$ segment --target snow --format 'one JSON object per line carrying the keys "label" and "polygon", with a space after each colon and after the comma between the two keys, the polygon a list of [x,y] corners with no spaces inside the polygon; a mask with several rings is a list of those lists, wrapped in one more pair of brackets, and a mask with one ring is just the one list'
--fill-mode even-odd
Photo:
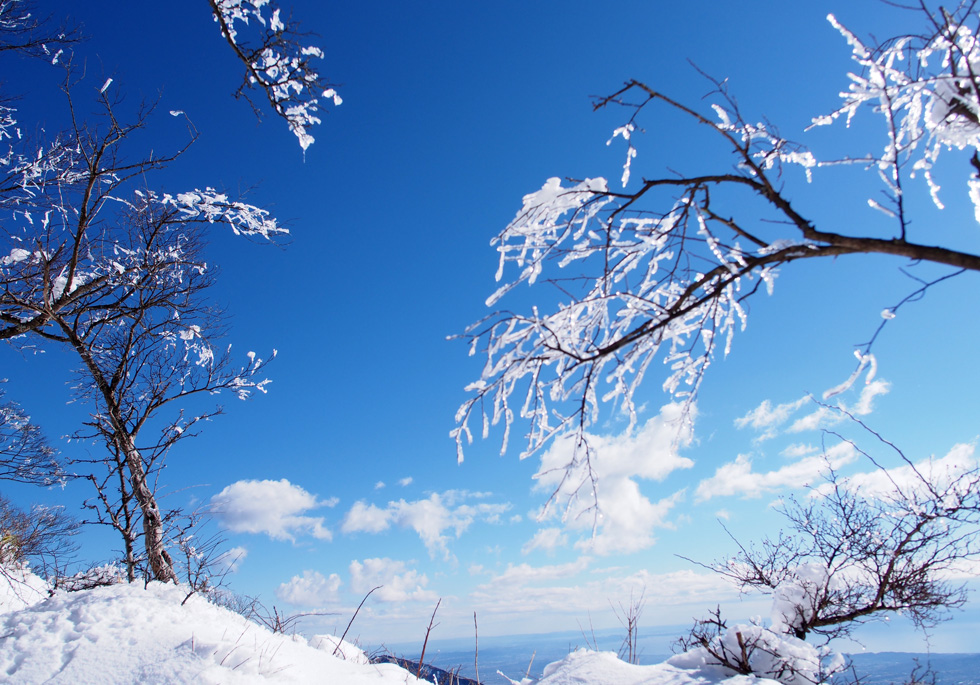
{"label": "snow", "polygon": [[[363,653],[350,643],[342,643],[338,653],[347,657],[332,656],[339,639],[328,636],[316,636],[309,641],[302,637],[276,634],[228,610],[213,605],[200,595],[188,595],[185,587],[153,582],[144,587],[143,583],[121,584],[73,593],[59,592],[34,603],[1,615],[0,677],[19,683],[283,683],[343,682],[352,684],[421,683],[405,670],[390,664],[366,665]],[[4,596],[4,610],[15,606]]]}
{"label": "snow", "polygon": [[47,587],[46,583],[28,570],[19,568],[0,567],[0,615],[5,613],[22,609],[37,603],[47,595]]}
{"label": "snow", "polygon": [[718,680],[709,675],[703,675],[689,669],[681,668],[667,663],[643,666],[628,664],[618,659],[614,653],[580,650],[570,654],[562,660],[548,665],[544,670],[542,679],[535,681],[524,680],[524,684],[547,685],[607,684],[628,685],[696,685],[715,683],[726,685],[763,685],[777,681],[746,676],[734,676]]}
{"label": "snow", "polygon": [[[302,636],[277,634],[230,611],[212,604],[199,594],[188,595],[187,587],[156,582],[123,583],[76,592],[48,591],[46,584],[26,568],[0,570],[0,670],[4,682],[65,684],[70,683],[332,683],[384,685],[426,683],[395,664],[370,664],[362,649],[331,635]],[[580,683],[595,685],[767,685],[776,681],[721,672],[717,667],[704,669],[668,663],[642,666],[627,664],[611,653],[579,650],[545,667],[541,679],[511,680],[502,675],[484,679],[484,683],[515,683],[519,685],[570,685]]]}

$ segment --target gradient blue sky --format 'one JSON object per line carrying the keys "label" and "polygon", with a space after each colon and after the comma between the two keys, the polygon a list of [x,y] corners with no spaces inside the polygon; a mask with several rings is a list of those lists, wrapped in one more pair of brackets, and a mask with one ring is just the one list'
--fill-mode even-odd
{"label": "gradient blue sky", "polygon": [[[88,72],[79,95],[112,77],[129,105],[159,99],[159,112],[136,149],[171,149],[186,140],[185,128],[165,111],[183,109],[201,133],[191,151],[148,183],[169,192],[207,185],[242,190],[291,226],[292,240],[282,249],[215,234],[211,258],[222,270],[217,296],[231,314],[231,341],[240,352],[278,350],[269,394],[245,403],[224,397],[227,413],[174,451],[162,479],[170,508],[222,502],[228,546],[246,552],[229,580],[233,588],[290,611],[326,610],[308,630],[342,628],[366,590],[383,583],[353,628],[367,643],[419,637],[440,596],[443,638],[469,634],[474,610],[487,636],[618,624],[611,607],[646,589],[648,625],[685,623],[723,601],[734,615],[765,614],[765,602],[739,605],[735,594],[675,554],[708,561],[734,551],[717,519],[746,541],[779,527],[771,502],[814,477],[799,458],[782,454],[789,445],[820,444],[819,430],[758,440],[761,431],[735,425],[767,399],[775,406],[835,386],[852,371],[852,348],[873,333],[882,311],[913,289],[891,260],[865,258],[796,266],[779,277],[773,298],[758,297],[728,359],[716,362],[702,388],[694,439],[681,453],[685,467],[642,479],[622,465],[620,485],[632,478],[650,506],[600,530],[595,542],[573,521],[535,520],[549,493],[534,486],[540,459],[517,460],[518,442],[501,458],[498,433],[472,446],[459,467],[449,432],[466,386],[481,370],[462,343],[445,340],[485,314],[484,300],[495,288],[496,253],[488,244],[548,177],[620,176],[624,150],[604,143],[628,115],[616,109],[593,113],[589,96],[609,94],[632,77],[694,105],[712,88],[687,61],[728,83],[749,118],[766,116],[790,137],[835,151],[841,128],[802,137],[811,117],[834,109],[850,68],[849,49],[824,18],[830,11],[854,31],[883,37],[918,28],[917,19],[872,0],[828,2],[521,2],[333,3],[299,0],[286,5],[326,52],[323,68],[345,101],[327,115],[305,157],[284,124],[269,115],[259,124],[246,104],[231,100],[240,72],[201,0],[160,4],[96,1],[51,3],[55,15],[71,14],[90,37],[75,59]],[[890,323],[875,349],[888,390],[876,396],[867,420],[918,460],[977,440],[976,275],[937,288]],[[73,430],[86,410],[67,403],[69,361],[55,352],[25,357],[5,348],[0,355],[8,390],[54,438]],[[836,229],[861,231],[877,222],[853,173],[820,172],[817,183],[797,186],[800,206]],[[23,92],[22,119],[60,128],[64,106],[46,65],[21,63],[4,75],[6,92]],[[924,185],[913,189],[918,221],[941,239],[980,251],[971,211],[950,182],[945,214],[932,211]],[[633,177],[712,154],[667,125],[647,120]],[[666,443],[656,424],[630,438],[615,416],[596,428],[625,465],[655,459]],[[60,492],[10,487],[16,501],[66,503],[70,512],[90,492],[77,483]],[[869,647],[920,649],[923,642],[900,625],[869,634]],[[932,642],[939,651],[970,650],[962,626],[977,616],[972,610]],[[87,533],[86,555],[103,560],[117,543],[106,531]],[[667,402],[652,371],[643,394],[648,420]],[[741,454],[753,467],[743,479],[711,477]],[[862,121],[846,143],[858,151],[881,145],[861,142]],[[94,452],[97,446],[60,443],[67,455]],[[534,291],[517,293],[514,307],[533,300]],[[859,407],[861,386],[842,400]],[[803,404],[796,419],[816,409]]]}

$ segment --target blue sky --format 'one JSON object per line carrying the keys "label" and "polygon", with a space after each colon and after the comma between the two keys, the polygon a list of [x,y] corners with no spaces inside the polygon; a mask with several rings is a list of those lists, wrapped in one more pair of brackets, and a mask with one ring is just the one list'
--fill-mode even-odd
{"label": "blue sky", "polygon": [[[130,105],[160,98],[144,147],[171,148],[187,140],[184,126],[165,111],[183,109],[201,134],[189,152],[149,184],[169,192],[210,185],[247,194],[290,226],[292,239],[281,248],[215,234],[210,258],[222,268],[217,297],[231,314],[229,339],[239,351],[277,352],[269,394],[244,403],[224,397],[227,413],[173,452],[163,477],[169,507],[221,504],[228,546],[245,552],[229,581],[234,589],[291,611],[324,610],[317,627],[343,626],[367,589],[383,583],[354,626],[365,642],[400,641],[419,636],[440,596],[443,637],[466,635],[476,610],[486,635],[617,625],[611,607],[646,589],[648,625],[685,623],[723,601],[738,615],[765,614],[765,603],[746,603],[677,554],[708,562],[734,550],[717,519],[746,541],[779,527],[771,503],[813,477],[785,447],[820,442],[819,430],[757,440],[764,431],[735,425],[768,399],[774,407],[835,386],[853,370],[852,348],[873,333],[881,312],[912,289],[892,260],[868,259],[796,265],[779,277],[773,297],[757,299],[728,359],[717,361],[702,388],[694,433],[670,470],[658,414],[668,400],[652,372],[643,393],[645,431],[624,437],[625,424],[609,413],[595,429],[623,465],[609,479],[629,489],[634,482],[645,504],[616,523],[617,498],[595,540],[574,521],[535,518],[550,493],[534,485],[540,459],[517,460],[518,440],[500,457],[498,432],[470,447],[460,466],[449,434],[466,385],[478,377],[481,363],[448,337],[484,315],[498,259],[489,242],[548,177],[620,176],[624,149],[604,144],[628,115],[614,109],[593,113],[590,96],[609,94],[633,77],[694,105],[712,88],[687,61],[728,84],[750,117],[769,117],[786,135],[834,152],[843,131],[837,127],[802,138],[811,117],[833,110],[851,64],[846,44],[824,19],[829,11],[858,33],[885,36],[919,27],[879,2],[705,2],[693,10],[674,2],[324,3],[298,0],[287,5],[325,51],[324,70],[345,100],[313,131],[316,141],[304,155],[283,123],[270,116],[258,124],[248,105],[231,100],[239,73],[203,2],[183,0],[157,6],[98,2],[53,4],[80,21],[90,40],[78,50],[88,75],[79,93],[112,77]],[[966,275],[902,310],[876,345],[881,384],[865,418],[917,460],[977,439],[976,276]],[[86,413],[81,405],[66,405],[69,362],[54,352],[29,356],[3,349],[0,356],[9,391],[54,438],[72,430]],[[876,224],[854,172],[821,172],[812,186],[791,180],[801,206],[819,221],[860,230]],[[5,77],[7,91],[23,92],[22,117],[58,129],[64,105],[44,65],[22,63]],[[636,177],[715,153],[651,119],[637,143]],[[932,211],[925,187],[916,187],[917,219],[942,240],[980,250],[970,210],[950,185],[946,213]],[[67,503],[69,511],[90,492],[77,483],[60,493],[11,487],[16,500]],[[869,644],[920,648],[922,640],[895,626],[869,636]],[[88,532],[86,554],[107,559],[112,536]],[[742,480],[712,477],[739,457],[753,468]],[[943,651],[970,648],[948,629],[932,645]],[[856,407],[869,386],[858,386],[842,400]],[[533,302],[534,291],[519,291],[512,306]],[[98,448],[61,442],[66,455]],[[817,408],[804,403],[793,416],[799,419]],[[650,461],[645,478],[629,470]],[[848,144],[865,135],[859,120]]]}

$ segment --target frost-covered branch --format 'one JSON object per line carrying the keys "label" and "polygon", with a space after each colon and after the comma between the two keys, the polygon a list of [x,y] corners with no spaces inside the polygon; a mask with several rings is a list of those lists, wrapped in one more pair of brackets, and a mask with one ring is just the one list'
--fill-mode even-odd
{"label": "frost-covered branch", "polygon": [[42,14],[36,3],[29,0],[0,0],[0,52],[15,52],[36,57],[48,58],[59,50],[79,41],[80,37],[77,28],[65,25],[57,26],[52,23],[49,18]]}
{"label": "frost-covered branch", "polygon": [[335,88],[320,74],[314,61],[323,59],[323,51],[319,47],[303,45],[298,27],[282,15],[281,10],[268,0],[209,0],[214,18],[223,36],[245,68],[245,76],[235,95],[247,97],[258,115],[259,111],[250,97],[251,88],[259,88],[276,114],[285,120],[304,151],[315,141],[308,129],[322,122],[318,115],[321,99],[329,100],[337,107],[342,101]]}
{"label": "frost-covered branch", "polygon": [[[975,151],[980,142],[980,79],[975,78],[980,56],[966,12],[943,16],[926,39],[904,38],[868,47],[831,17],[831,24],[849,40],[859,70],[837,111],[813,121],[818,126],[868,113],[882,121],[888,143],[880,154],[862,150],[848,158],[821,160],[809,149],[782,136],[772,124],[747,119],[721,82],[715,81],[709,110],[702,112],[635,80],[597,103],[595,108],[624,107],[630,115],[612,134],[627,143],[621,190],[612,188],[604,177],[569,181],[550,178],[541,189],[526,196],[514,220],[492,242],[499,254],[498,289],[486,302],[495,308],[519,286],[535,286],[537,305],[521,311],[498,310],[460,334],[485,361],[479,379],[466,388],[472,395],[458,410],[453,434],[460,459],[477,420],[485,438],[491,426],[503,425],[505,452],[513,424],[527,422],[524,457],[570,429],[582,437],[607,402],[636,422],[635,393],[656,360],[667,368],[661,384],[674,400],[691,403],[715,355],[728,353],[747,320],[746,301],[762,290],[772,293],[778,270],[802,259],[874,254],[928,262],[966,272],[980,272],[980,255],[936,244],[927,232],[913,236],[906,215],[911,199],[909,178],[925,177],[927,196],[942,209],[932,169],[942,153],[952,149],[967,150],[965,191],[980,211],[980,181],[969,172],[980,167]],[[819,227],[798,209],[791,194],[825,168],[845,164],[868,168],[883,185],[886,202],[868,201],[895,221],[893,235],[865,234],[854,228]],[[636,181],[641,120],[659,113],[680,117],[725,155],[721,166],[694,173],[671,170]],[[674,168],[704,167],[713,161],[688,158]],[[786,186],[794,170],[804,183]],[[858,363],[869,364],[870,346]]]}
{"label": "frost-covered branch", "polygon": [[[41,430],[17,404],[12,402],[0,403],[0,479],[48,486],[65,481],[66,476],[59,460],[57,451],[48,444]],[[0,400],[4,399],[4,391],[0,388]]]}

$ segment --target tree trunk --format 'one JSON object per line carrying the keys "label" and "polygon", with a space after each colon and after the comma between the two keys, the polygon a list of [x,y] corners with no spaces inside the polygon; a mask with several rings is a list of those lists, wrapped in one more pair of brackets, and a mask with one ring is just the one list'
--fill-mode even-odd
{"label": "tree trunk", "polygon": [[117,446],[125,456],[126,464],[130,472],[130,483],[133,495],[139,505],[142,515],[145,548],[153,579],[165,582],[177,582],[177,576],[173,569],[173,562],[165,547],[162,518],[154,493],[147,485],[142,457],[129,434],[124,432],[117,432],[116,437]]}

